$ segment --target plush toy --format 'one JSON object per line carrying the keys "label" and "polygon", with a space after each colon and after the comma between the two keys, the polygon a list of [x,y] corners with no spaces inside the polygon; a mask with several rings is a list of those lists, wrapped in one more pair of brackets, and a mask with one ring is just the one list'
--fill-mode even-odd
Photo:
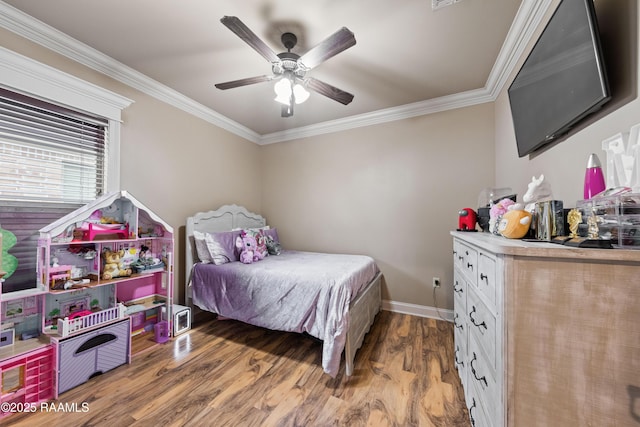
{"label": "plush toy", "polygon": [[124,266],[121,259],[125,256],[124,250],[116,251],[105,249],[103,253],[103,259],[104,265],[102,273],[102,280],[109,280],[113,278],[131,276],[132,273],[132,269]]}
{"label": "plush toy", "polygon": [[281,247],[280,243],[274,240],[273,237],[269,236],[265,236],[265,242],[269,255],[280,255],[281,251]]}
{"label": "plush toy", "polygon": [[518,203],[509,206],[507,212],[502,215],[498,225],[498,231],[502,236],[513,239],[519,239],[525,236],[530,228],[532,216],[529,212],[525,210],[523,205]]}
{"label": "plush toy", "polygon": [[260,259],[256,249],[257,247],[256,239],[252,235],[243,234],[245,235],[238,236],[236,240],[236,245],[237,249],[241,251],[240,254],[240,261],[246,264],[250,264]]}
{"label": "plush toy", "polygon": [[523,209],[532,214],[535,210],[535,203],[538,202],[552,200],[552,191],[549,182],[544,180],[544,176],[542,173],[539,178],[532,176],[532,181],[528,184],[528,188],[522,199],[527,204]]}
{"label": "plush toy", "polygon": [[501,218],[507,211],[508,207],[514,204],[515,202],[508,198],[504,198],[491,206],[490,210],[489,231],[494,234],[499,234],[497,227],[499,222]]}

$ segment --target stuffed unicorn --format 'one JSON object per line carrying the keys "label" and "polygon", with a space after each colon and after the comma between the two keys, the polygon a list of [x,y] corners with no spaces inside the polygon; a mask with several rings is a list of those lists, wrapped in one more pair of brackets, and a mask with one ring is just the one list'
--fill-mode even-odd
{"label": "stuffed unicorn", "polygon": [[252,236],[244,234],[246,235],[236,237],[236,245],[237,249],[241,251],[240,254],[240,261],[246,264],[250,264],[257,260],[257,246],[256,239]]}

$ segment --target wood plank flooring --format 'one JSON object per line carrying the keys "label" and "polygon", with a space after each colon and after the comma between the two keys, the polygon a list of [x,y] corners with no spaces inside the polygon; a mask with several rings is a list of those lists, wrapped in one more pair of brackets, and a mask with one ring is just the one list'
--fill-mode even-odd
{"label": "wood plank flooring", "polygon": [[78,407],[76,412],[41,412],[13,415],[0,421],[5,426],[185,426],[470,426],[462,389],[454,364],[452,323],[381,311],[357,354],[353,377],[344,377],[344,364],[335,380],[323,373],[321,366],[321,342],[306,335],[271,331],[230,320],[210,320],[199,324],[188,333],[134,357],[132,364],[119,367],[65,393],[54,404]]}

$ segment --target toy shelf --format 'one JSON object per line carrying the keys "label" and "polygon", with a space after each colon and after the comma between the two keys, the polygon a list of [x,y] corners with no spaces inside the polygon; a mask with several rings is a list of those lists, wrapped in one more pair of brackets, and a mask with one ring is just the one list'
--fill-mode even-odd
{"label": "toy shelf", "polygon": [[115,244],[130,241],[130,242],[152,240],[171,240],[171,237],[158,236],[140,237],[130,236],[125,238],[111,239],[82,240],[60,241],[53,240],[48,244],[52,247],[61,246],[65,247],[70,246],[79,246],[97,243],[98,244],[106,246],[109,246],[109,244]]}
{"label": "toy shelf", "polygon": [[0,294],[0,302],[15,300],[22,299],[33,296],[38,296],[46,294],[48,292],[43,287],[39,288],[36,288],[12,292],[7,294]]}
{"label": "toy shelf", "polygon": [[133,281],[143,278],[153,277],[155,274],[162,273],[166,273],[166,270],[158,270],[148,273],[134,273],[130,276],[117,278],[106,280],[90,280],[89,283],[73,285],[70,289],[53,290],[49,290],[49,294],[56,294],[67,293],[89,288],[93,288],[103,286],[117,284],[126,282]]}
{"label": "toy shelf", "polygon": [[[16,357],[0,360],[0,402],[4,403],[27,404],[35,404],[49,400],[55,397],[54,364],[54,351],[52,346],[47,345],[39,349],[23,353]],[[11,415],[11,412],[0,412],[0,418]]]}
{"label": "toy shelf", "polygon": [[147,310],[158,307],[165,306],[167,301],[165,296],[160,295],[153,295],[139,299],[128,301],[124,306],[129,307],[139,306],[139,309],[135,311],[140,311]]}
{"label": "toy shelf", "polygon": [[44,336],[33,338],[26,340],[16,340],[13,345],[1,347],[0,350],[0,361],[21,355],[22,354],[33,351],[46,346],[49,344],[49,340]]}

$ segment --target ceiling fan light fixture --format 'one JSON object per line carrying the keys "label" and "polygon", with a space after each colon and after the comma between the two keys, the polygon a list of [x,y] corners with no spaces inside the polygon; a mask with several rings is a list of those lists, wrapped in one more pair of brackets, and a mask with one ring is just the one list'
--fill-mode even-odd
{"label": "ceiling fan light fixture", "polygon": [[274,91],[276,95],[274,100],[284,105],[290,105],[294,102],[299,105],[304,102],[309,98],[310,94],[306,89],[303,84],[292,82],[296,81],[287,75],[276,82],[274,86]]}
{"label": "ceiling fan light fixture", "polygon": [[[297,38],[291,31],[281,35],[281,42],[288,51],[277,54],[268,46],[236,16],[225,16],[220,20],[223,24],[269,62],[272,67],[273,75],[253,77],[216,84],[215,88],[223,90],[277,79],[274,89],[276,94],[275,101],[282,104],[282,117],[289,117],[293,115],[293,105],[305,102],[310,96],[309,90],[313,91],[345,105],[349,104],[355,96],[312,77],[307,78],[306,73],[332,57],[355,45],[356,41],[354,34],[347,28],[343,27],[306,52],[301,56],[291,51],[296,46]],[[454,2],[461,0],[445,0]]]}
{"label": "ceiling fan light fixture", "polygon": [[304,102],[309,98],[310,94],[311,93],[307,91],[303,85],[298,83],[293,87],[293,91],[295,102],[296,104],[300,104]]}
{"label": "ceiling fan light fixture", "polygon": [[292,92],[291,81],[287,78],[283,78],[278,80],[274,86],[274,91],[276,94],[275,102],[276,101],[285,105],[290,105]]}

